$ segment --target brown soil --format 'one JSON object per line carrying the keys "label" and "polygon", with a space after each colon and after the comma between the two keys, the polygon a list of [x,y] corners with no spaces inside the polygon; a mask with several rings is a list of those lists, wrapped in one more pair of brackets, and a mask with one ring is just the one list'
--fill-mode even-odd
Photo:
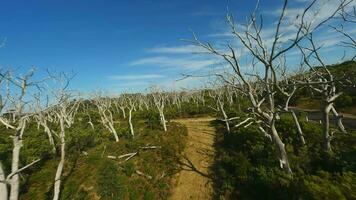
{"label": "brown soil", "polygon": [[188,131],[187,143],[181,161],[181,171],[174,176],[173,183],[174,187],[172,193],[171,200],[187,200],[191,199],[198,200],[207,200],[212,199],[213,194],[213,190],[209,167],[210,167],[213,161],[214,156],[213,141],[214,143],[215,130],[210,124],[210,122],[215,119],[206,117],[204,118],[192,118],[175,120],[175,122],[181,123],[187,127]]}

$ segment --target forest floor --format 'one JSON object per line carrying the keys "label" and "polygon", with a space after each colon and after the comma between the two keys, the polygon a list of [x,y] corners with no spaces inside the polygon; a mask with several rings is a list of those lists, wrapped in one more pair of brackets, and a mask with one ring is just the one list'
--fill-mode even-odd
{"label": "forest floor", "polygon": [[171,200],[184,200],[195,199],[208,200],[213,198],[213,183],[211,178],[210,169],[214,160],[214,147],[215,129],[210,124],[213,118],[205,117],[203,118],[192,118],[175,120],[175,122],[181,123],[187,127],[188,131],[187,143],[180,162],[181,171],[174,176],[173,181],[173,188]]}

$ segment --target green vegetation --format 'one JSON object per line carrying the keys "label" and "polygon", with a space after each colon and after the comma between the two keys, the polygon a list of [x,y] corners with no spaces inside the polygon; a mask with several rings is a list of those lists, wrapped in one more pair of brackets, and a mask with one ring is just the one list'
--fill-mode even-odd
{"label": "green vegetation", "polygon": [[[282,119],[276,120],[276,127],[284,144],[293,174],[289,174],[280,169],[276,147],[258,128],[255,124],[232,128],[249,114],[249,102],[241,94],[233,93],[226,86],[217,89],[193,91],[189,94],[183,92],[179,94],[178,103],[173,103],[175,94],[167,95],[164,113],[167,119],[204,116],[205,115],[214,116],[218,118],[213,124],[217,130],[215,146],[217,152],[212,170],[214,176],[215,197],[221,199],[356,199],[356,163],[356,132],[343,133],[336,131],[332,143],[332,152],[325,152],[321,146],[323,139],[321,125],[314,122],[305,122],[303,115],[299,118],[307,146],[302,145],[293,119],[286,113],[282,114]],[[102,117],[90,100],[82,100],[73,124],[66,132],[66,159],[62,179],[60,199],[167,199],[171,191],[171,177],[178,170],[179,156],[184,148],[187,131],[182,125],[172,122],[168,122],[168,132],[163,132],[160,116],[154,106],[148,106],[142,110],[144,103],[139,102],[140,98],[151,98],[147,95],[131,94],[136,99],[138,108],[131,113],[136,135],[131,135],[128,121],[117,108],[109,107],[113,125],[119,137],[119,142],[114,142],[114,136],[102,122]],[[20,199],[52,199],[54,179],[59,159],[60,142],[58,137],[54,137],[57,151],[53,152],[44,129],[31,118],[25,130],[20,159],[21,167],[41,157],[40,162],[21,172]],[[0,130],[0,156],[6,172],[11,172],[12,140],[9,136],[13,130],[1,125]],[[311,95],[305,87],[292,98],[292,103],[298,106],[302,105],[316,109],[320,99]],[[350,81],[356,81],[353,75],[356,71],[355,62],[346,62],[342,64],[329,67],[338,79],[347,74]],[[338,85],[345,92],[335,104],[340,108],[347,108],[356,106],[355,88]],[[49,126],[55,135],[60,131],[58,123],[49,121]],[[135,156],[127,160],[116,156],[137,152]],[[231,132],[227,132],[225,123],[222,119],[230,122]],[[213,93],[221,89],[221,95],[218,99]],[[153,149],[141,149],[146,146],[160,146]],[[107,97],[110,104],[118,99]],[[93,127],[87,122],[93,122]],[[233,117],[235,120],[226,120]]]}
{"label": "green vegetation", "polygon": [[[135,116],[135,127],[138,133],[133,139],[129,134],[129,129],[126,121],[117,121],[116,128],[121,135],[120,142],[114,143],[112,134],[99,124],[96,124],[94,131],[88,124],[84,113],[79,112],[76,121],[70,130],[68,129],[67,150],[68,158],[66,162],[63,177],[63,185],[61,193],[61,199],[104,199],[166,199],[170,193],[170,183],[172,175],[177,171],[177,159],[185,144],[186,128],[176,123],[169,123],[168,131],[164,133],[158,121],[151,118],[145,121],[142,117],[144,112],[138,112]],[[51,199],[53,195],[53,180],[59,158],[51,153],[51,149],[46,135],[41,129],[37,130],[37,126],[31,124],[26,131],[22,152],[22,163],[27,163],[36,158],[42,158],[41,162],[22,173],[21,199]],[[0,139],[0,155],[4,163],[6,171],[10,169],[11,139],[7,135],[7,129],[1,126]],[[135,152],[139,147],[154,145],[162,147],[159,149],[141,150],[138,155],[125,162],[121,159],[108,159],[108,155],[118,156],[123,154]],[[97,113],[93,110],[91,119],[97,119]],[[137,170],[152,178],[147,177],[137,174]]]}
{"label": "green vegetation", "polygon": [[229,134],[225,132],[224,124],[220,122],[214,122],[214,126],[218,129],[216,141],[216,146],[217,152],[215,165],[214,165],[216,197],[222,199],[356,199],[356,161],[355,157],[356,149],[356,132],[351,132],[346,135],[341,133],[337,133],[333,142],[333,154],[327,154],[320,148],[321,136],[321,126],[314,123],[308,123],[304,121],[301,123],[307,143],[306,147],[301,146],[295,129],[291,128],[295,126],[291,118],[287,117],[283,117],[279,122],[277,127],[286,145],[286,149],[289,156],[292,168],[294,173],[292,177],[281,170],[278,166],[278,162],[275,158],[274,149],[270,142],[256,127],[243,128],[236,130]]}
{"label": "green vegetation", "polygon": [[[338,84],[339,91],[343,91],[343,95],[336,99],[336,107],[347,113],[356,114],[356,86],[355,88],[356,80],[356,61],[349,61],[342,63],[328,66],[328,68],[334,76],[336,80],[341,80],[346,85]],[[310,92],[307,88],[303,88],[296,93],[296,97],[292,101],[293,105],[298,107],[308,109],[319,109],[321,103],[320,101],[320,97]],[[344,81],[347,80],[347,82]]]}

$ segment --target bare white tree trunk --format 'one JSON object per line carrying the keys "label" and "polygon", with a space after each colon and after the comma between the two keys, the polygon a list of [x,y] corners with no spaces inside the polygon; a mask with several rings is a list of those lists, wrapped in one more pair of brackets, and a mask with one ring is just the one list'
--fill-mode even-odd
{"label": "bare white tree trunk", "polygon": [[224,120],[226,124],[226,128],[227,130],[229,134],[230,132],[230,126],[229,122],[228,117],[224,109],[223,103],[219,100],[218,99],[219,106],[224,118]]}
{"label": "bare white tree trunk", "polygon": [[303,132],[300,125],[298,118],[293,110],[290,110],[292,116],[297,129],[298,134],[299,138],[301,141],[304,146],[306,143],[304,137]]}
{"label": "bare white tree trunk", "polygon": [[324,108],[322,114],[323,133],[323,147],[324,151],[329,152],[331,151],[331,146],[332,134],[330,134],[330,123],[329,114],[331,110],[332,106],[332,103],[328,103]]}
{"label": "bare white tree trunk", "polygon": [[5,183],[6,179],[5,174],[2,163],[1,162],[0,160],[0,200],[7,200],[8,198],[8,194],[7,183]]}
{"label": "bare white tree trunk", "polygon": [[129,110],[129,123],[131,135],[134,137],[135,133],[134,135],[134,130],[132,122],[132,112],[133,108],[132,106]]}
{"label": "bare white tree trunk", "polygon": [[108,122],[108,124],[110,131],[114,136],[116,142],[119,142],[119,138],[115,128],[114,128],[113,124]]}
{"label": "bare white tree trunk", "polygon": [[19,174],[17,173],[16,172],[19,170],[19,162],[20,150],[22,146],[22,141],[19,135],[19,133],[18,133],[14,136],[13,137],[13,145],[14,145],[12,153],[12,158],[11,173],[15,173],[11,178],[10,181],[11,188],[10,189],[10,200],[18,200],[19,192]]}
{"label": "bare white tree trunk", "polygon": [[47,133],[50,145],[52,146],[52,150],[54,154],[56,152],[56,148],[52,134],[52,132],[46,124],[44,127],[46,133]]}
{"label": "bare white tree trunk", "polygon": [[122,110],[123,118],[126,119],[126,117],[125,108],[121,106],[120,105],[121,112]]}
{"label": "bare white tree trunk", "polygon": [[160,110],[159,111],[161,123],[163,127],[165,132],[167,131],[166,121],[165,118],[163,110],[164,109]]}
{"label": "bare white tree trunk", "polygon": [[289,164],[288,157],[288,156],[285,149],[285,145],[282,141],[275,127],[274,121],[271,125],[271,129],[273,142],[274,142],[277,148],[280,165],[280,167],[286,171],[287,173],[292,174],[292,171]]}
{"label": "bare white tree trunk", "polygon": [[59,164],[58,164],[56,173],[55,178],[54,191],[54,195],[53,200],[57,200],[59,199],[61,183],[61,177],[63,170],[65,159],[65,127],[63,119],[60,119],[61,127],[60,139],[61,143],[61,158]]}

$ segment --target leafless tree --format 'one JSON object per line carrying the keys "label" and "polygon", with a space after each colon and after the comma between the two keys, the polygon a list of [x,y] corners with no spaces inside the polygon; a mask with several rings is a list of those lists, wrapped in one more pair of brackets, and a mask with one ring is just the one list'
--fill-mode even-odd
{"label": "leafless tree", "polygon": [[125,103],[125,99],[122,95],[120,96],[113,101],[116,111],[119,113],[121,109],[122,114],[124,119],[126,119],[126,115],[125,108],[126,107]]}
{"label": "leafless tree", "polygon": [[167,131],[166,121],[164,113],[165,104],[166,104],[168,98],[168,94],[160,88],[157,86],[155,87],[151,87],[151,93],[153,100],[154,104],[156,107],[158,111],[160,116],[160,120],[163,127],[164,131]]}
{"label": "leafless tree", "polygon": [[[286,25],[286,21],[288,0],[284,0],[277,23],[273,24],[274,28],[274,36],[270,39],[265,40],[263,36],[263,17],[257,15],[259,7],[259,2],[248,19],[246,24],[241,26],[235,22],[233,15],[228,13],[226,18],[233,37],[244,51],[244,55],[246,59],[250,60],[250,68],[248,73],[244,72],[241,63],[241,57],[238,52],[239,47],[234,46],[230,43],[226,45],[226,49],[217,49],[212,43],[204,43],[199,40],[194,33],[191,43],[204,49],[209,53],[221,58],[229,65],[231,70],[227,73],[215,73],[214,75],[220,78],[223,82],[246,96],[250,102],[250,111],[246,119],[237,124],[236,127],[242,126],[247,127],[251,124],[256,124],[262,132],[270,136],[277,150],[281,168],[291,174],[292,172],[288,159],[284,144],[276,128],[276,123],[280,118],[281,111],[276,103],[275,94],[284,92],[281,85],[280,76],[277,69],[280,68],[281,57],[283,57],[292,50],[297,50],[297,45],[311,33],[320,28],[336,15],[340,10],[344,8],[346,1],[341,1],[339,5],[326,17],[320,20],[308,20],[307,16],[316,19],[320,12],[311,10],[318,0],[312,0],[291,24]],[[292,31],[286,29],[289,27],[294,27]]]}
{"label": "leafless tree", "polygon": [[74,124],[75,116],[79,108],[80,100],[73,99],[73,95],[68,89],[69,84],[72,79],[74,75],[63,73],[57,74],[49,74],[55,82],[59,84],[57,88],[51,89],[52,95],[54,99],[54,103],[50,106],[51,112],[55,117],[56,122],[59,124],[60,131],[57,134],[59,138],[60,148],[60,161],[58,164],[54,180],[54,191],[53,200],[58,200],[60,195],[62,179],[62,175],[66,157],[66,129],[70,128]]}
{"label": "leafless tree", "polygon": [[290,102],[298,88],[301,88],[301,86],[297,84],[297,81],[301,81],[300,75],[304,73],[306,73],[305,72],[302,66],[299,71],[293,76],[294,75],[287,74],[287,67],[285,61],[283,57],[284,61],[280,63],[282,65],[280,69],[281,70],[280,74],[281,78],[280,90],[282,95],[283,95],[285,100],[283,105],[279,105],[281,110],[287,112],[285,113],[290,113],[294,121],[300,142],[304,145],[306,144],[303,132],[297,116],[294,110],[290,108]]}
{"label": "leafless tree", "polygon": [[119,142],[119,138],[116,130],[114,126],[114,120],[112,110],[112,99],[108,97],[104,97],[103,95],[97,94],[96,94],[95,98],[94,96],[93,102],[96,106],[98,110],[98,112],[100,116],[102,125],[104,126],[114,135],[116,143],[117,142]]}
{"label": "leafless tree", "polygon": [[[330,131],[330,112],[332,112],[336,118],[338,126],[341,132],[346,133],[342,120],[343,116],[339,114],[334,106],[334,104],[337,98],[342,95],[342,91],[338,91],[337,84],[340,80],[335,79],[334,75],[330,71],[328,68],[319,52],[320,48],[316,46],[312,33],[307,37],[309,42],[309,47],[303,47],[298,45],[302,54],[303,54],[304,62],[310,69],[311,72],[306,77],[306,83],[308,83],[308,87],[312,89],[312,91],[318,93],[322,97],[322,101],[321,111],[322,115],[323,135],[323,149],[328,152],[332,151],[331,150],[331,141],[333,137],[334,131]],[[315,60],[320,67],[316,68],[312,64],[312,60]]]}
{"label": "leafless tree", "polygon": [[[223,119],[220,119],[225,122],[226,128],[228,133],[230,133],[231,132],[230,127],[230,121],[232,120],[231,118],[230,120],[225,111],[225,102],[227,102],[225,97],[226,97],[227,92],[225,89],[224,91],[224,87],[217,87],[209,93],[210,97],[211,97],[214,99],[216,103],[216,107],[209,107],[216,111],[221,112],[222,116],[223,114]],[[228,98],[229,103],[230,102],[230,98]]]}
{"label": "leafless tree", "polygon": [[35,113],[34,118],[38,125],[39,126],[43,127],[46,134],[47,134],[49,142],[52,147],[53,153],[56,153],[56,147],[53,135],[53,133],[50,127],[49,126],[48,122],[52,122],[55,120],[54,119],[50,112],[51,110],[52,109],[47,109],[48,107],[48,101],[44,105],[44,103],[41,98],[41,93],[35,95],[36,100],[35,109]]}
{"label": "leafless tree", "polygon": [[[5,180],[5,173],[0,162],[0,171],[2,174],[0,177],[1,181],[0,186],[2,192],[7,193],[7,184],[10,184],[10,189],[9,200],[17,200],[19,196],[19,192],[20,178],[19,173],[36,163],[41,159],[38,159],[27,165],[21,168],[20,167],[20,152],[23,145],[23,137],[25,133],[26,126],[30,118],[33,114],[31,104],[33,103],[33,99],[30,93],[31,89],[35,90],[40,89],[40,84],[45,80],[38,81],[32,80],[36,69],[31,69],[26,74],[17,76],[8,71],[0,74],[1,80],[0,79],[1,88],[4,93],[0,95],[1,101],[1,106],[0,104],[1,112],[0,121],[4,126],[13,131],[13,135],[11,135],[13,141],[13,145],[11,165],[11,173],[7,175]],[[7,194],[2,194],[4,199],[8,199]]]}
{"label": "leafless tree", "polygon": [[86,115],[88,118],[88,122],[87,122],[91,127],[93,131],[95,128],[93,123],[92,120],[90,113],[90,108],[92,101],[88,101],[91,103],[85,102],[87,103],[83,104],[82,103],[83,111]]}
{"label": "leafless tree", "polygon": [[134,95],[126,94],[124,98],[125,98],[126,106],[127,107],[129,112],[128,121],[130,129],[130,132],[133,138],[135,136],[132,120],[132,112],[135,111],[137,102],[138,101],[136,96]]}

